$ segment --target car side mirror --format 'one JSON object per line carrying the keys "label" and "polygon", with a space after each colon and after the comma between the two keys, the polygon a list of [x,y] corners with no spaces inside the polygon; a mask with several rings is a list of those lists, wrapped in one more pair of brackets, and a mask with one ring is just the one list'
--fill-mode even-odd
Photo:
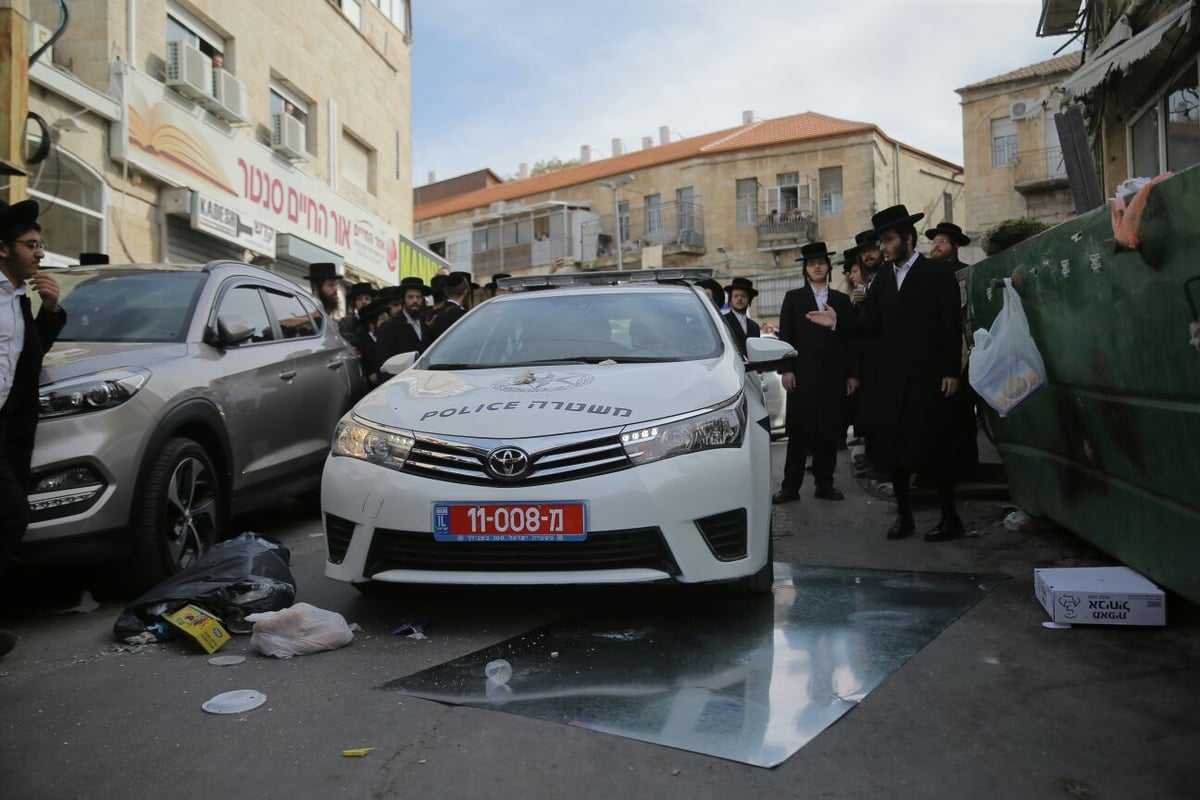
{"label": "car side mirror", "polygon": [[787,342],[771,338],[751,337],[746,340],[747,353],[746,358],[746,367],[750,370],[760,372],[782,368],[784,360],[797,356],[796,350]]}
{"label": "car side mirror", "polygon": [[379,371],[384,374],[391,376],[397,375],[411,367],[415,362],[419,354],[413,350],[409,352],[401,353],[388,358],[380,367]]}
{"label": "car side mirror", "polygon": [[233,315],[219,315],[216,322],[216,343],[220,346],[230,347],[238,345],[250,339],[253,335],[255,330],[253,326],[243,318]]}

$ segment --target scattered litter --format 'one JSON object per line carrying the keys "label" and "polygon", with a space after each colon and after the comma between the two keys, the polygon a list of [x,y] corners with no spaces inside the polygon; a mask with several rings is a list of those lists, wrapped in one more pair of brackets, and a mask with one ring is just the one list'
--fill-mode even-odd
{"label": "scattered litter", "polygon": [[202,704],[202,709],[207,712],[215,714],[235,714],[254,709],[262,705],[267,699],[265,694],[254,690],[243,689],[226,692],[217,695]]}
{"label": "scattered litter", "polygon": [[427,763],[427,759],[423,758],[419,759],[418,759],[417,763],[419,764],[423,764]]}
{"label": "scattered litter", "polygon": [[1004,525],[1007,530],[1012,531],[1021,531],[1030,529],[1033,525],[1032,519],[1023,511],[1017,510],[1008,514],[1004,520]]}
{"label": "scattered litter", "polygon": [[354,635],[342,614],[318,608],[302,601],[286,609],[247,615],[245,619],[254,624],[250,645],[265,655],[284,658],[339,648],[348,644],[353,640]]}
{"label": "scattered litter", "polygon": [[211,654],[229,642],[229,634],[222,626],[219,619],[198,606],[189,604],[173,612],[162,615],[166,620],[196,641],[206,653]]}
{"label": "scattered litter", "polygon": [[485,695],[491,703],[498,705],[502,705],[511,700],[513,693],[512,687],[505,682],[501,682],[492,678],[488,678],[485,682]]}
{"label": "scattered litter", "polygon": [[242,633],[243,616],[248,613],[278,610],[291,604],[295,596],[295,581],[289,568],[290,554],[287,548],[248,531],[231,539],[217,544],[187,568],[165,580],[145,593],[124,609],[114,625],[114,637],[121,642],[148,631],[155,634],[153,641],[164,641],[176,635],[175,629],[161,624],[161,616],[192,604],[219,618],[226,630]]}
{"label": "scattered litter", "polygon": [[558,658],[559,656],[559,652],[557,651],[553,651],[549,654],[551,658]]}
{"label": "scattered litter", "polygon": [[1071,624],[1051,621],[1042,621],[1042,627],[1049,629],[1061,630],[1062,629],[1069,629],[1073,627]]}
{"label": "scattered litter", "polygon": [[230,666],[240,664],[246,660],[244,655],[225,655],[223,656],[215,656],[207,660],[209,664],[215,666]]}
{"label": "scattered litter", "polygon": [[349,629],[353,632],[362,632],[363,628],[357,623],[349,623]]}
{"label": "scattered litter", "polygon": [[321,538],[325,536],[326,535],[322,532],[319,532],[315,533],[309,534],[309,538]]}
{"label": "scattered litter", "polygon": [[506,684],[511,677],[512,669],[510,663],[503,659],[499,659],[487,663],[485,666],[485,675],[487,679],[495,681],[500,684]]}
{"label": "scattered litter", "polygon": [[87,614],[97,609],[100,605],[87,589],[82,590],[78,604],[73,607],[63,610],[57,613],[64,614],[69,614],[73,613],[82,614]]}
{"label": "scattered litter", "polygon": [[408,638],[418,639],[422,639],[426,638],[424,630],[428,622],[408,622],[404,623],[392,631],[392,635],[404,635]]}
{"label": "scattered litter", "polygon": [[[147,631],[137,635],[126,637],[124,641],[129,645],[142,646],[148,644],[157,642],[159,639],[155,632]],[[129,652],[137,652],[131,650]]]}
{"label": "scattered litter", "polygon": [[1129,567],[1083,567],[1079,568],[1040,568],[1034,570],[1035,595],[1052,620],[1059,623],[1140,626],[1162,626],[1166,624],[1165,596],[1162,589]]}
{"label": "scattered litter", "polygon": [[679,769],[674,769],[670,772],[672,776],[677,776],[681,774],[681,770]]}
{"label": "scattered litter", "polygon": [[344,749],[341,753],[343,757],[363,757],[367,755],[376,748],[373,747],[364,747],[358,748]]}

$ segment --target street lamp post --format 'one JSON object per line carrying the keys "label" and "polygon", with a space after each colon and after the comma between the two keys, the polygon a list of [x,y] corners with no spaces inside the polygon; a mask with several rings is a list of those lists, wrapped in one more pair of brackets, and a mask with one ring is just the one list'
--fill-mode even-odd
{"label": "street lamp post", "polygon": [[617,242],[617,263],[618,271],[623,270],[623,248],[618,195],[619,189],[635,180],[636,175],[630,174],[610,180],[596,180],[593,184],[602,186],[611,190],[613,194],[613,200],[615,235]]}

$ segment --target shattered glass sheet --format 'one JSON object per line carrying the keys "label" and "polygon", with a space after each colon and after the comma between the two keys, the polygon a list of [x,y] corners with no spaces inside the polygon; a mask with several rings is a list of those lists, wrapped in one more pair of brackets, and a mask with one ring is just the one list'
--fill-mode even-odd
{"label": "shattered glass sheet", "polygon": [[[572,725],[764,767],[779,765],[849,710],[921,648],[985,595],[1004,576],[809,567],[777,563],[773,596],[747,597],[673,587],[642,607],[630,604],[626,593],[619,608],[588,613],[537,629],[439,666],[388,683],[382,688],[444,703],[485,708]],[[506,684],[485,680],[484,665],[498,658],[510,662],[513,674]]]}

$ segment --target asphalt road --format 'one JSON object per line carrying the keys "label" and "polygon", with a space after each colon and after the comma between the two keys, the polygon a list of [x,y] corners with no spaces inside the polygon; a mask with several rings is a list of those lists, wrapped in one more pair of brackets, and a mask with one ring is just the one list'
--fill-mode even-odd
{"label": "asphalt road", "polygon": [[[299,600],[339,612],[364,628],[348,648],[283,661],[252,654],[247,637],[238,637],[220,652],[247,655],[245,664],[216,668],[183,641],[128,649],[114,643],[110,629],[124,602],[110,599],[89,613],[53,613],[77,604],[79,585],[4,586],[5,622],[23,636],[16,650],[0,661],[0,797],[13,799],[275,797],[600,798],[623,797],[1006,798],[1192,798],[1200,781],[1200,613],[1172,597],[1166,629],[1048,628],[1032,593],[1033,566],[1077,566],[1112,563],[1071,534],[1057,530],[1006,531],[1001,501],[967,501],[963,514],[975,537],[943,544],[883,539],[893,512],[887,500],[869,496],[842,467],[839,472],[845,503],[817,502],[806,487],[802,501],[776,509],[776,560],[794,563],[891,569],[1005,573],[1010,576],[843,717],[788,761],[769,770],[563,725],[480,709],[448,706],[379,690],[378,686],[589,608],[618,608],[635,621],[641,610],[662,600],[662,590],[407,588],[383,598],[367,598],[322,576],[323,548],[317,514],[297,505],[241,519],[237,527],[278,537],[290,547]],[[269,698],[260,709],[227,717],[204,714],[199,705],[217,693],[238,688],[258,689]],[[424,641],[391,635],[392,629],[411,620],[429,622]],[[342,749],[374,747],[366,758],[344,758]],[[924,511],[917,524],[935,522],[937,511]]]}

